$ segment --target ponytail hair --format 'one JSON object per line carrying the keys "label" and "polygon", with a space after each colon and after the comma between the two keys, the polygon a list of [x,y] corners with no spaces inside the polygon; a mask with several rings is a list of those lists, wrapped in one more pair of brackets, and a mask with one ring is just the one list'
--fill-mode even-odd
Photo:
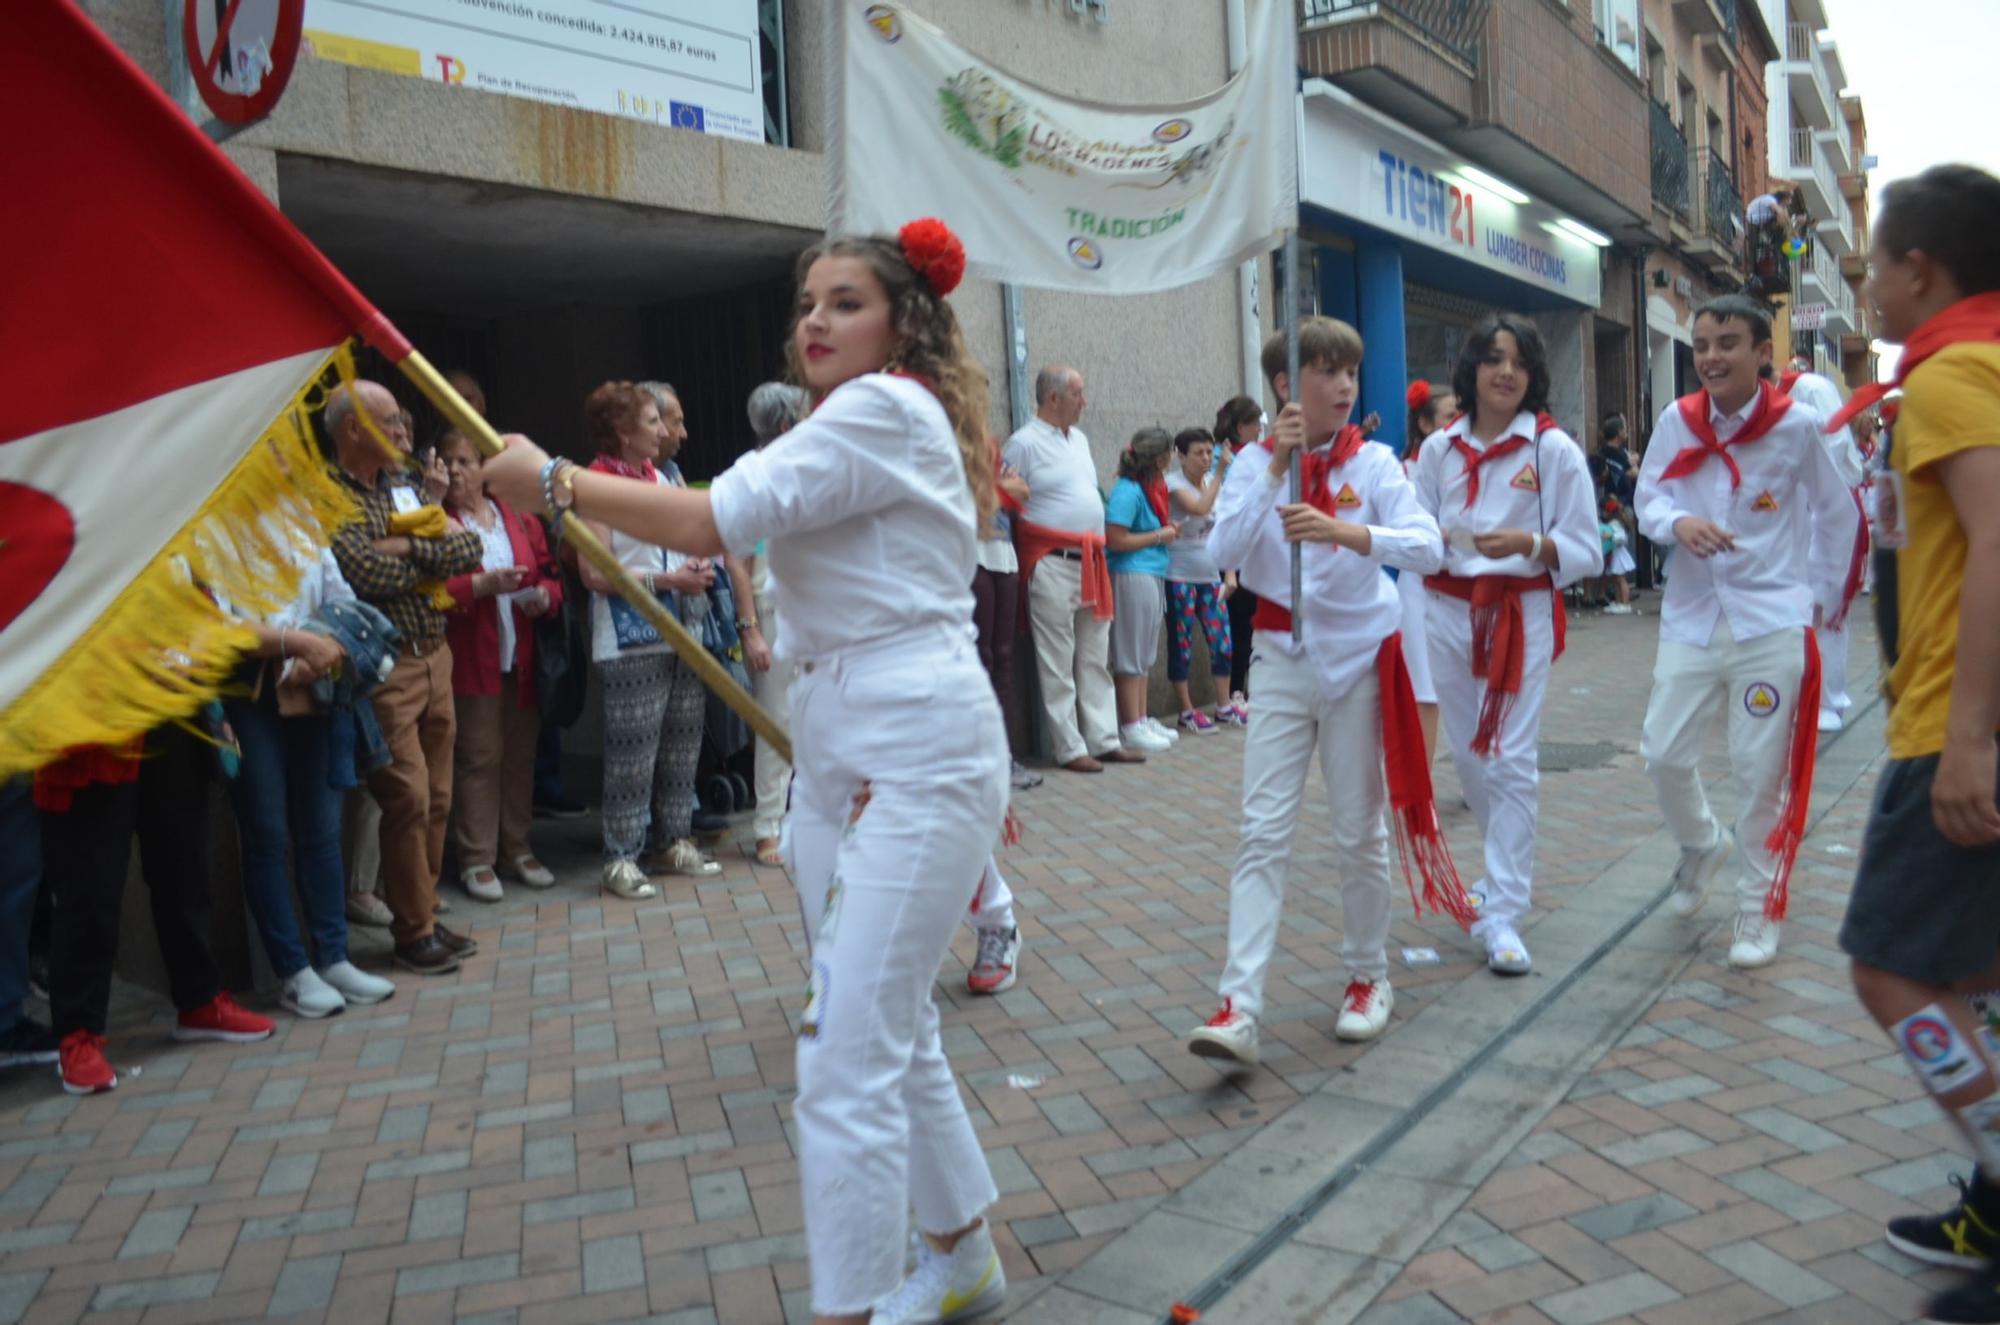
{"label": "ponytail hair", "polygon": [[1158,475],[1159,460],[1173,447],[1173,439],[1162,427],[1152,426],[1138,430],[1120,453],[1117,464],[1117,477],[1131,479],[1143,485]]}

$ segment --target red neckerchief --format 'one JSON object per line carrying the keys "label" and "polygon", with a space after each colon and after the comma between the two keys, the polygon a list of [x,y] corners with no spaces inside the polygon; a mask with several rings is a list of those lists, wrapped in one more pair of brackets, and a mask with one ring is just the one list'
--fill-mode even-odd
{"label": "red neckerchief", "polygon": [[1167,489],[1163,477],[1156,477],[1140,483],[1141,491],[1163,528],[1169,521],[1169,509]]}
{"label": "red neckerchief", "polygon": [[650,461],[635,466],[616,456],[601,453],[587,466],[591,471],[642,480],[650,483],[657,482],[657,471]]}
{"label": "red neckerchief", "polygon": [[[1469,510],[1477,500],[1480,484],[1480,470],[1484,465],[1530,446],[1534,438],[1516,433],[1481,450],[1473,446],[1466,439],[1454,436],[1449,439],[1453,448],[1463,458],[1467,483],[1467,494],[1463,508]],[[1536,416],[1535,427],[1537,436],[1557,426],[1553,417],[1544,412]]]}
{"label": "red neckerchief", "polygon": [[1847,425],[1856,415],[1879,402],[1891,392],[1902,388],[1910,374],[1929,357],[1950,345],[1961,342],[2000,343],[2000,290],[1971,296],[1934,314],[1906,338],[1892,383],[1871,383],[1855,389],[1845,406],[1826,424],[1829,434]]}
{"label": "red neckerchief", "polygon": [[1801,371],[1793,370],[1780,375],[1778,382],[1778,389],[1782,394],[1789,396],[1797,382],[1803,374]]}
{"label": "red neckerchief", "polygon": [[1696,439],[1696,445],[1684,448],[1674,456],[1663,473],[1662,479],[1675,479],[1695,473],[1710,457],[1721,457],[1730,474],[1732,492],[1741,485],[1740,469],[1728,449],[1756,441],[1771,430],[1787,413],[1793,402],[1767,382],[1759,381],[1756,405],[1743,427],[1727,442],[1719,442],[1710,418],[1712,403],[1707,389],[1682,397],[1677,403],[1684,424]]}
{"label": "red neckerchief", "polygon": [[[1328,482],[1331,471],[1345,465],[1368,440],[1359,427],[1350,424],[1342,427],[1334,436],[1330,445],[1304,452],[1301,458],[1301,495],[1303,500],[1330,515],[1338,516]],[[1268,453],[1275,454],[1274,439],[1266,438],[1258,444]]]}

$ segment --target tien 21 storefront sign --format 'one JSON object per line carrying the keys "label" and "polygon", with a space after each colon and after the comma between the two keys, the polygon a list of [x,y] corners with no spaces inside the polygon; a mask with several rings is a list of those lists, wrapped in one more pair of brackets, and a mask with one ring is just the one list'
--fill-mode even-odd
{"label": "tien 21 storefront sign", "polygon": [[1388,232],[1405,241],[1430,247],[1585,306],[1597,306],[1601,290],[1600,250],[1575,231],[1583,229],[1559,211],[1516,193],[1501,181],[1481,180],[1455,155],[1325,84],[1315,83],[1304,100],[1301,201]]}

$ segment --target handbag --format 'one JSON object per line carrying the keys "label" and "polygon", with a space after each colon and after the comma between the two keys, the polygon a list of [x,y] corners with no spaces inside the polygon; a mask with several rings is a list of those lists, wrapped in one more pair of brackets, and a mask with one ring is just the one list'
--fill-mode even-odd
{"label": "handbag", "polygon": [[587,665],[590,649],[588,609],[590,599],[576,576],[565,571],[555,553],[557,534],[553,528],[548,533],[549,558],[542,570],[545,576],[562,582],[563,591],[561,607],[534,620],[535,656],[534,682],[537,705],[543,720],[566,729],[582,716],[587,693]]}

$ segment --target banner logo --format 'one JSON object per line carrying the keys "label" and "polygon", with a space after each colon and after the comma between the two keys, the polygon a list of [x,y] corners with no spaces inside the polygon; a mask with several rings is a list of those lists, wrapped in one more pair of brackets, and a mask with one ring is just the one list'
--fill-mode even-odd
{"label": "banner logo", "polygon": [[865,14],[866,22],[873,28],[880,39],[891,45],[901,39],[902,33],[901,21],[891,6],[879,4],[869,6]]}
{"label": "banner logo", "polygon": [[1164,122],[1153,130],[1152,136],[1155,141],[1165,144],[1177,143],[1186,137],[1193,131],[1193,121],[1183,118],[1176,118]]}
{"label": "banner logo", "polygon": [[1077,265],[1087,270],[1095,271],[1103,267],[1103,255],[1089,239],[1081,236],[1071,238],[1068,244],[1069,255]]}
{"label": "banner logo", "polygon": [[675,127],[705,132],[705,118],[703,108],[697,105],[670,101],[670,124]]}
{"label": "banner logo", "polygon": [[996,80],[977,69],[965,69],[938,90],[944,129],[973,149],[1010,170],[1020,169],[1028,136],[1026,108]]}
{"label": "banner logo", "polygon": [[454,85],[461,84],[465,81],[466,71],[463,61],[456,57],[439,53],[435,58],[439,67],[439,74],[441,82]]}
{"label": "banner logo", "polygon": [[1780,705],[1780,695],[1776,688],[1769,683],[1758,682],[1753,684],[1746,690],[1743,701],[1747,714],[1757,718],[1768,718],[1776,713]]}

